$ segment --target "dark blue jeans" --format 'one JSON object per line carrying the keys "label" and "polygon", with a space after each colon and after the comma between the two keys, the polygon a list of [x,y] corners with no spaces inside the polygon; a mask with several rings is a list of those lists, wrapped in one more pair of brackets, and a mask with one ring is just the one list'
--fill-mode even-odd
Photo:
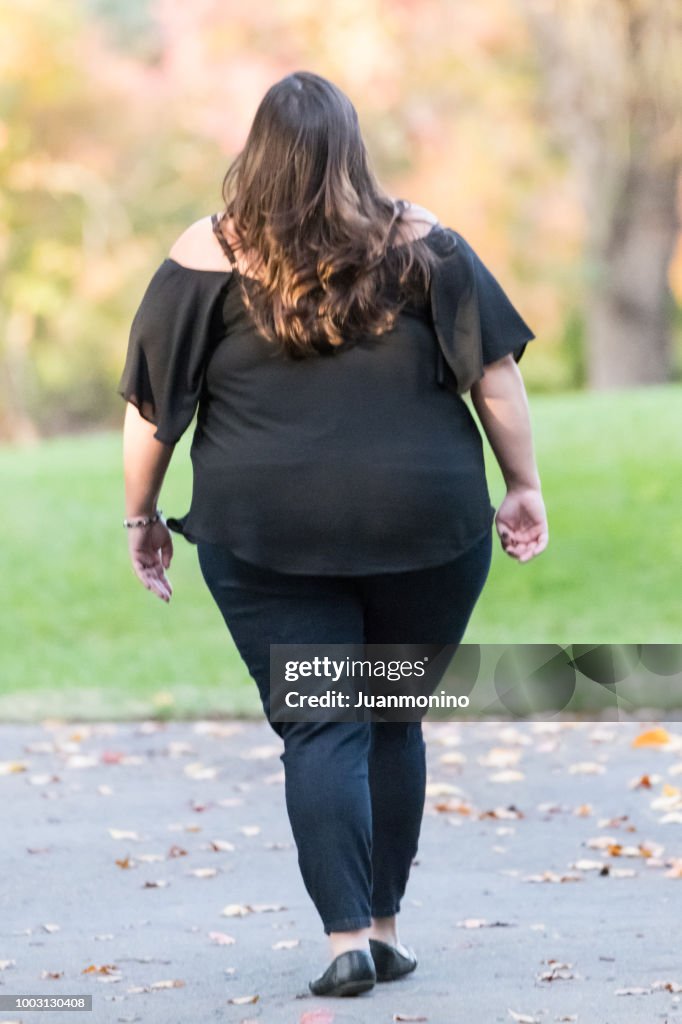
{"label": "dark blue jeans", "polygon": [[[270,724],[284,741],[285,797],[303,881],[318,911],[326,933],[369,927],[372,918],[397,915],[417,848],[424,806],[426,771],[425,746],[420,722],[400,723],[292,722]],[[404,572],[356,576],[318,576],[285,574],[244,562],[223,546],[198,542],[200,569],[238,650],[257,685],[266,714],[269,710],[270,644],[342,643],[393,644],[459,644],[489,572],[492,550],[492,530],[457,559],[436,567]]]}

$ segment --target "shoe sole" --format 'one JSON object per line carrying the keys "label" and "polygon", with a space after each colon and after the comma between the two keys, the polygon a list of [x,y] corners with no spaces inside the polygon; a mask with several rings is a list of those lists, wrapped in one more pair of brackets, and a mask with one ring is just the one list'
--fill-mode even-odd
{"label": "shoe sole", "polygon": [[371,979],[357,979],[359,980],[348,981],[336,987],[335,989],[320,996],[321,999],[328,996],[335,997],[352,997],[363,993],[373,988],[376,982]]}
{"label": "shoe sole", "polygon": [[394,981],[406,976],[413,972],[416,968],[416,964],[403,971],[397,972],[390,972],[385,974],[377,972],[377,981],[382,983]]}

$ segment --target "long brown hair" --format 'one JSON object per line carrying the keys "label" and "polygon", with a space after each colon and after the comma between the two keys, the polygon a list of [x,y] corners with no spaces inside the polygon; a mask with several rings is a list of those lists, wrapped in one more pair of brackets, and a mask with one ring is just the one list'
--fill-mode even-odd
{"label": "long brown hair", "polygon": [[[393,245],[408,204],[390,199],[381,189],[372,170],[353,103],[335,84],[317,74],[298,70],[269,87],[258,108],[244,147],[224,174],[222,193],[237,249],[257,255],[244,272],[236,275],[245,305],[258,331],[270,341],[280,342],[289,354],[300,358],[367,334],[380,335],[392,329],[403,306],[415,294],[428,288],[434,252],[420,238]],[[258,274],[249,273],[256,261]]]}

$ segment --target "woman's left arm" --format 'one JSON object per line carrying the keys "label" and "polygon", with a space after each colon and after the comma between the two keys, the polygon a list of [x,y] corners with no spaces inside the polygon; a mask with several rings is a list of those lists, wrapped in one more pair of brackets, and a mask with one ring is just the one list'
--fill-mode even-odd
{"label": "woman's left arm", "polygon": [[[154,437],[156,426],[142,417],[134,404],[127,402],[123,430],[123,452],[125,499],[125,517],[130,518],[150,516],[154,514],[164,478],[175,447],[161,442]],[[168,603],[172,594],[172,586],[165,574],[173,555],[172,537],[164,521],[159,520],[150,526],[132,527],[127,530],[129,552],[133,570],[143,584]]]}

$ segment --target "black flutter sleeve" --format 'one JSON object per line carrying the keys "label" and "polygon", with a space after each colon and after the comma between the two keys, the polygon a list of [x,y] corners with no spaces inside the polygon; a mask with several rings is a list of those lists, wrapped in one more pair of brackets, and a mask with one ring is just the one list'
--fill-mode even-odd
{"label": "black flutter sleeve", "polygon": [[222,305],[220,299],[229,280],[229,273],[195,270],[166,258],[153,275],[132,321],[124,367],[116,392],[136,406],[142,417],[157,426],[154,437],[165,444],[175,445],[192,421],[200,396],[207,358],[222,328]]}
{"label": "black flutter sleeve", "polygon": [[518,364],[529,341],[537,337],[516,309],[500,284],[473,249],[458,232],[446,228],[438,236],[437,245],[440,258],[432,273],[430,288],[431,313],[439,347],[438,384],[462,395],[484,375],[484,367],[510,353]]}

